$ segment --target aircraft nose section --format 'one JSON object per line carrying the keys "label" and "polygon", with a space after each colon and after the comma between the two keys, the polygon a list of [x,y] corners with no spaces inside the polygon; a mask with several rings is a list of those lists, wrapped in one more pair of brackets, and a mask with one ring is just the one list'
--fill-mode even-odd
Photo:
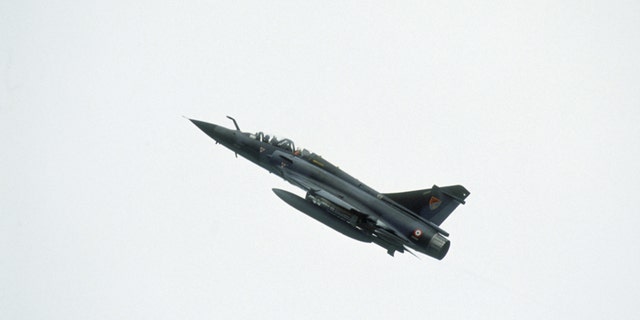
{"label": "aircraft nose section", "polygon": [[210,137],[218,142],[228,146],[231,142],[232,143],[235,137],[234,131],[228,129],[221,126],[193,119],[189,119],[190,121],[206,134]]}
{"label": "aircraft nose section", "polygon": [[191,122],[204,132],[208,134],[210,133],[208,132],[214,133],[216,128],[218,127],[217,125],[201,121],[192,119],[189,119]]}

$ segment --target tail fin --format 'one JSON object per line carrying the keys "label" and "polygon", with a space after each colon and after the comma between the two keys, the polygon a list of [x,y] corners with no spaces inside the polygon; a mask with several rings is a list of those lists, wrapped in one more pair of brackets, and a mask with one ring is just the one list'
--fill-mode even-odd
{"label": "tail fin", "polygon": [[465,204],[466,197],[470,194],[467,189],[460,185],[441,187],[434,185],[431,189],[427,189],[404,192],[399,193],[385,194],[384,195],[397,203],[418,214],[422,217],[430,221],[439,226],[456,208],[460,204]]}

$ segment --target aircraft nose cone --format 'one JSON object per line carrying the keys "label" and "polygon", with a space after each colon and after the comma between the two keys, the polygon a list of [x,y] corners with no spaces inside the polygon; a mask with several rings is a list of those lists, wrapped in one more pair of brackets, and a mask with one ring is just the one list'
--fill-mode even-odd
{"label": "aircraft nose cone", "polygon": [[191,122],[204,132],[208,134],[211,132],[213,133],[218,126],[217,125],[201,121],[192,119],[189,119]]}
{"label": "aircraft nose cone", "polygon": [[222,143],[223,145],[227,145],[233,142],[234,137],[234,133],[233,131],[218,125],[213,124],[193,119],[188,119],[196,126],[210,137],[218,142]]}

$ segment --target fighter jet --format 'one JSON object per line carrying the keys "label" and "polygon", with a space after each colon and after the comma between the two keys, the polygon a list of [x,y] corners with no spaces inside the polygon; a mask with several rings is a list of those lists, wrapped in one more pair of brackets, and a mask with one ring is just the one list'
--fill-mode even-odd
{"label": "fighter jet", "polygon": [[214,124],[192,119],[188,119],[210,137],[235,153],[243,157],[305,191],[305,199],[282,189],[272,189],[277,196],[291,206],[346,236],[359,241],[376,244],[386,249],[388,254],[392,256],[397,252],[414,254],[410,249],[440,260],[444,258],[450,248],[449,233],[443,230],[440,226],[459,204],[464,204],[469,192],[461,185],[441,187],[434,185],[432,188],[398,193],[380,193],[351,176],[320,156],[306,149],[297,148],[292,140],[278,137],[261,132],[254,133],[242,132],[235,119],[227,116],[233,123],[236,129],[230,129]]}

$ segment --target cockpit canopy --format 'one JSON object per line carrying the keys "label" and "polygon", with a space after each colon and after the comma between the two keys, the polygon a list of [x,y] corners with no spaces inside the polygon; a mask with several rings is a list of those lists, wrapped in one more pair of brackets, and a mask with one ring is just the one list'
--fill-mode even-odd
{"label": "cockpit canopy", "polygon": [[255,134],[251,134],[250,137],[256,140],[268,143],[274,146],[287,151],[291,153],[300,153],[300,149],[296,149],[294,142],[292,140],[285,138],[278,138],[277,136],[273,135],[266,134],[262,132],[258,132]]}

